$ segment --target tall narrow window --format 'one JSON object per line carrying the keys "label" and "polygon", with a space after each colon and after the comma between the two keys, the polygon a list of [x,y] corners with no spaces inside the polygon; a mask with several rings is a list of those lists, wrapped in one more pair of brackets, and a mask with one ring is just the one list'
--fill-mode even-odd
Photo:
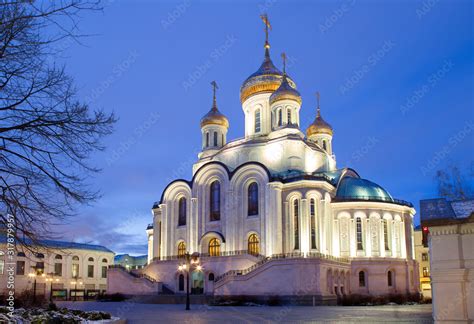
{"label": "tall narrow window", "polygon": [[392,271],[388,271],[387,276],[387,283],[389,287],[392,287],[393,285]]}
{"label": "tall narrow window", "polygon": [[259,239],[257,235],[255,234],[251,234],[248,239],[248,252],[249,254],[257,256],[259,253]]}
{"label": "tall narrow window", "polygon": [[300,246],[299,237],[299,201],[296,199],[295,199],[293,204],[293,208],[294,228],[294,248],[295,250],[299,250]]}
{"label": "tall narrow window", "polygon": [[359,274],[359,287],[364,287],[366,286],[365,273],[364,271],[360,271]]}
{"label": "tall narrow window", "polygon": [[213,143],[215,147],[218,146],[218,136],[217,132],[214,132],[213,137],[213,139],[214,143]]}
{"label": "tall narrow window", "polygon": [[211,221],[215,221],[220,220],[220,184],[217,180],[213,182],[212,183],[210,187],[210,219]]}
{"label": "tall narrow window", "polygon": [[359,250],[363,250],[363,244],[362,227],[362,222],[361,218],[357,218],[356,221],[356,225],[357,243],[357,249]]}
{"label": "tall narrow window", "polygon": [[223,147],[225,143],[224,140],[224,134],[221,134],[221,144]]}
{"label": "tall narrow window", "polygon": [[315,199],[311,199],[310,202],[310,212],[311,232],[311,249],[317,249],[316,238],[316,225],[315,206]]}
{"label": "tall narrow window", "polygon": [[327,148],[326,140],[323,140],[323,148],[326,152]]}
{"label": "tall narrow window", "polygon": [[210,136],[209,132],[206,132],[206,148],[210,146]]}
{"label": "tall narrow window", "polygon": [[261,130],[261,116],[260,109],[257,109],[255,112],[255,133],[259,133]]}
{"label": "tall narrow window", "polygon": [[178,258],[184,257],[186,253],[186,246],[185,242],[180,242],[178,245]]}
{"label": "tall narrow window", "polygon": [[384,238],[384,242],[385,250],[388,251],[390,250],[389,246],[388,233],[388,222],[385,218],[383,221]]}
{"label": "tall narrow window", "polygon": [[248,216],[257,215],[258,215],[258,185],[255,181],[249,185],[248,190]]}
{"label": "tall narrow window", "polygon": [[187,201],[185,197],[181,197],[178,202],[178,226],[182,226],[186,225],[186,217],[187,205]]}
{"label": "tall narrow window", "polygon": [[282,126],[282,109],[278,109],[278,124],[276,125],[281,126]]}
{"label": "tall narrow window", "polygon": [[292,114],[291,109],[288,109],[287,112],[287,118],[288,122],[286,123],[291,124],[292,124]]}
{"label": "tall narrow window", "polygon": [[220,254],[220,245],[221,245],[219,240],[215,238],[214,238],[210,240],[209,244],[209,248],[208,250],[209,256],[219,256]]}

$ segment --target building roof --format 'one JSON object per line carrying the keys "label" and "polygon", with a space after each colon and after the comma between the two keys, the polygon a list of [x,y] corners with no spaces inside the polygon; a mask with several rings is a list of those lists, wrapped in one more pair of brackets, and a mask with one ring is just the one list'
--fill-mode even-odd
{"label": "building roof", "polygon": [[461,222],[467,221],[474,213],[474,199],[455,201],[449,201],[444,198],[437,198],[433,199],[420,200],[420,216],[422,225],[430,225]]}
{"label": "building roof", "polygon": [[[64,249],[73,249],[84,250],[99,251],[111,253],[115,253],[107,248],[101,245],[90,244],[70,242],[65,241],[47,240],[39,240],[38,244],[34,244],[29,238],[25,238],[19,242],[28,246],[32,246],[39,245],[49,248]],[[5,232],[0,232],[0,242],[6,242],[7,236]]]}
{"label": "building roof", "polygon": [[380,200],[389,202],[393,202],[393,199],[389,193],[383,188],[377,184],[368,180],[360,178],[351,177],[347,176],[342,179],[339,184],[336,193],[336,197],[343,198],[350,197],[370,200],[371,199]]}

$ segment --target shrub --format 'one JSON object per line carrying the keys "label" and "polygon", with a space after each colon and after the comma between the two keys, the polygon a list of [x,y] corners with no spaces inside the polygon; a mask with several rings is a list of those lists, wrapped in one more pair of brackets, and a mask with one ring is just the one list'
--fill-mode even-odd
{"label": "shrub", "polygon": [[114,293],[116,294],[107,294],[99,295],[97,299],[97,300],[107,302],[120,302],[125,300],[128,298],[124,295],[119,293]]}

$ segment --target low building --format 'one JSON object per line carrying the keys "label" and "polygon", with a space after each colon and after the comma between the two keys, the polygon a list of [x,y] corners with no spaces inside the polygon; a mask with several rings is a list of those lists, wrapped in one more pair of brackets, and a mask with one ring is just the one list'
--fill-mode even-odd
{"label": "low building", "polygon": [[119,255],[116,255],[114,259],[114,264],[117,265],[121,266],[128,270],[133,270],[140,269],[144,268],[147,264],[148,260],[148,255],[135,256],[131,256],[128,254],[123,254]]}
{"label": "low building", "polygon": [[431,281],[433,300],[433,318],[436,323],[451,323],[455,322],[472,323],[474,318],[474,200],[456,201],[449,201],[443,199],[420,200],[422,228],[427,228],[430,257]]}
{"label": "low building", "polygon": [[415,249],[415,258],[419,265],[420,291],[422,294],[424,299],[428,299],[432,297],[431,290],[430,268],[428,243],[426,239],[427,235],[428,228],[422,228],[421,226],[417,226],[414,233]]}
{"label": "low building", "polygon": [[6,295],[9,291],[7,284],[9,274],[7,269],[14,266],[14,290],[16,295],[25,290],[34,290],[36,295],[52,296],[63,299],[74,297],[80,298],[87,297],[93,297],[107,290],[107,273],[109,265],[113,265],[114,252],[103,246],[97,245],[48,240],[41,240],[37,246],[33,244],[27,239],[24,245],[17,244],[15,255],[12,260],[7,256],[6,233],[2,232],[0,236],[0,282],[0,294]]}

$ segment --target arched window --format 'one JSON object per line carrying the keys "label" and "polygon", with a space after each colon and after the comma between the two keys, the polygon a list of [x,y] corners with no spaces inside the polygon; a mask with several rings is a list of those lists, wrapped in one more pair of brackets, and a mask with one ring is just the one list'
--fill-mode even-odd
{"label": "arched window", "polygon": [[213,143],[215,147],[218,146],[218,136],[217,132],[214,132],[213,137],[214,143]]}
{"label": "arched window", "polygon": [[295,250],[299,250],[300,243],[299,240],[299,202],[296,198],[293,203],[293,209],[294,229],[294,248]]}
{"label": "arched window", "polygon": [[364,271],[360,271],[359,274],[359,287],[364,287],[366,286],[365,273]]}
{"label": "arched window", "polygon": [[327,147],[326,140],[323,140],[323,149],[326,150],[327,150]]}
{"label": "arched window", "polygon": [[57,260],[62,260],[62,256],[58,254],[55,256],[56,261]]}
{"label": "arched window", "polygon": [[180,258],[185,256],[186,250],[186,246],[185,242],[180,242],[178,245],[178,257]]}
{"label": "arched window", "polygon": [[220,242],[217,238],[214,238],[210,240],[209,245],[209,251],[208,249],[209,256],[219,256],[220,254],[220,247],[221,243]]}
{"label": "arched window", "polygon": [[385,250],[388,251],[390,250],[389,246],[388,233],[388,222],[385,218],[383,221],[384,240]]}
{"label": "arched window", "polygon": [[36,253],[36,258],[42,259],[43,257],[44,259],[44,254],[42,253]]}
{"label": "arched window", "polygon": [[288,109],[287,112],[287,116],[288,124],[292,124],[292,114],[291,109]]}
{"label": "arched window", "polygon": [[212,183],[210,187],[210,219],[211,221],[215,221],[220,220],[220,184],[217,180],[213,182]]}
{"label": "arched window", "polygon": [[26,257],[25,253],[23,252],[18,252],[17,256],[20,257]]}
{"label": "arched window", "polygon": [[89,257],[88,260],[90,262],[94,262],[94,258],[93,257]]}
{"label": "arched window", "polygon": [[360,217],[359,217],[357,218],[356,219],[356,227],[357,245],[357,249],[359,250],[363,250],[363,244],[362,225],[362,221]]}
{"label": "arched window", "polygon": [[248,190],[248,216],[257,215],[258,215],[259,211],[258,204],[258,185],[255,181],[249,185]]}
{"label": "arched window", "polygon": [[208,277],[209,282],[210,281],[214,281],[215,279],[215,277],[213,273],[210,273]]}
{"label": "arched window", "polygon": [[182,226],[186,225],[186,215],[187,205],[187,201],[185,197],[181,197],[178,202],[178,226]]}
{"label": "arched window", "polygon": [[103,263],[107,263],[109,261],[105,258],[103,258],[102,261]]}
{"label": "arched window", "polygon": [[73,256],[72,259],[74,261],[79,261],[79,257],[77,256]]}
{"label": "arched window", "polygon": [[393,285],[393,276],[392,271],[388,271],[387,276],[387,283],[389,287],[392,287]]}
{"label": "arched window", "polygon": [[261,130],[261,116],[260,109],[257,109],[255,112],[255,133],[259,133]]}
{"label": "arched window", "polygon": [[255,256],[259,255],[259,239],[257,235],[255,234],[251,234],[248,239],[248,253]]}
{"label": "arched window", "polygon": [[315,212],[316,214],[315,207],[315,199],[310,199],[310,212],[311,232],[311,249],[317,249],[316,238],[316,219]]}
{"label": "arched window", "polygon": [[209,147],[210,143],[210,136],[209,132],[206,132],[206,147]]}
{"label": "arched window", "polygon": [[276,125],[281,126],[282,126],[282,109],[278,109],[278,124]]}
{"label": "arched window", "polygon": [[179,287],[178,286],[179,291],[184,291],[184,275],[182,274],[179,275],[178,285]]}

